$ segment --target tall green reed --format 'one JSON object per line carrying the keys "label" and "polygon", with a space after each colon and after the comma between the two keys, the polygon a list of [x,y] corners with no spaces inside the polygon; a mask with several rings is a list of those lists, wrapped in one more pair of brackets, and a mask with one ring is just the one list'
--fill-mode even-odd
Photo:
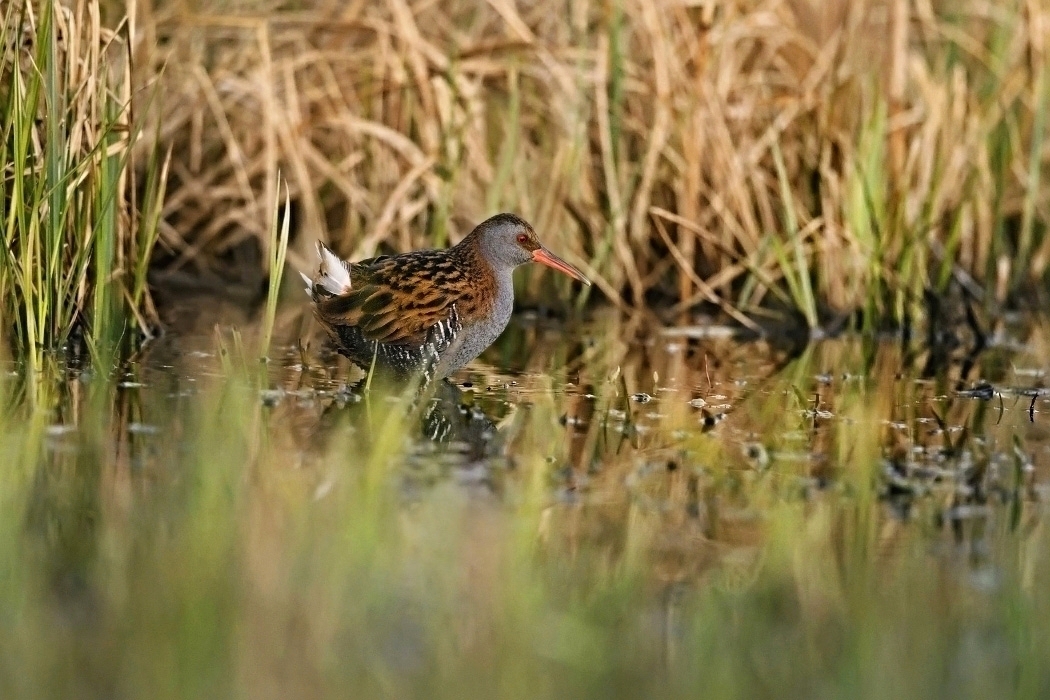
{"label": "tall green reed", "polygon": [[134,113],[129,30],[126,21],[113,31],[101,25],[98,0],[81,0],[71,7],[55,1],[9,3],[3,13],[2,35],[7,38],[0,49],[0,91],[7,97],[0,119],[0,161],[5,165],[0,181],[0,200],[4,206],[0,276],[0,305],[19,357],[25,358],[31,370],[40,370],[46,355],[63,349],[77,330],[93,358],[102,365],[129,330],[129,318],[141,332],[148,334],[152,318],[145,279],[147,263],[155,245],[167,165],[159,166],[156,149],[148,149],[144,208],[138,209],[135,147],[141,136],[140,114]]}
{"label": "tall green reed", "polygon": [[[286,190],[283,213],[279,201],[274,203],[273,221],[267,250],[269,277],[266,302],[262,328],[262,338],[260,346],[260,353],[265,356],[269,351],[277,309],[278,300],[287,256],[290,226],[290,201]],[[280,192],[280,176],[277,191]]]}

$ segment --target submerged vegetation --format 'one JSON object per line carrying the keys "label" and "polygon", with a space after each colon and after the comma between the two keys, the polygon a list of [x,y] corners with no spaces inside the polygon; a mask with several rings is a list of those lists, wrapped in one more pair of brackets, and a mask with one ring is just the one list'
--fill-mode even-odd
{"label": "submerged vegetation", "polygon": [[[0,698],[410,697],[1031,698],[1050,695],[1050,535],[1045,504],[1050,495],[1047,320],[1007,312],[1047,296],[1046,58],[1050,8],[1038,1],[774,0],[660,3],[637,0],[246,2],[14,1],[0,7]],[[347,258],[449,243],[498,209],[518,212],[597,283],[578,298],[528,272],[518,279],[523,309],[558,309],[582,320],[566,329],[541,312],[523,313],[481,360],[422,395],[372,384],[311,336],[303,298],[281,304],[285,267],[310,268],[315,239],[327,239]],[[155,305],[169,289],[222,292]],[[846,327],[902,333],[833,334]]]}

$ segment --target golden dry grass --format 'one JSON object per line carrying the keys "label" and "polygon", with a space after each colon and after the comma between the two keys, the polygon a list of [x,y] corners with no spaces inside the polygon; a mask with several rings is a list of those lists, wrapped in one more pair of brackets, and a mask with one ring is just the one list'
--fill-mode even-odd
{"label": "golden dry grass", "polygon": [[1050,13],[1045,3],[766,0],[762,2],[464,2],[460,0],[387,0],[383,2],[227,3],[167,3],[138,10],[146,49],[138,67],[147,78],[164,67],[160,130],[175,155],[162,235],[173,265],[214,260],[250,237],[266,245],[278,170],[288,178],[299,215],[291,262],[305,266],[314,238],[333,240],[344,255],[368,256],[385,243],[397,251],[455,240],[496,209],[521,211],[559,249],[594,275],[603,294],[634,306],[655,295],[682,308],[706,301],[753,312],[759,307],[797,310],[813,326],[820,312],[867,309],[869,320],[901,319],[927,286],[942,289],[953,274],[993,293],[998,302],[1042,275],[1047,264],[1044,124],[1046,44]]}

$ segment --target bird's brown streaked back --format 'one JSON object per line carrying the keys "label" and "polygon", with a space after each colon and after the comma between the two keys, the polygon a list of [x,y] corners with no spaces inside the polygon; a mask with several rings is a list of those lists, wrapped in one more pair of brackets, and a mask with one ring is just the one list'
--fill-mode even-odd
{"label": "bird's brown streaked back", "polygon": [[461,249],[456,247],[446,250],[425,250],[394,256],[382,256],[350,265],[351,289],[346,293],[316,300],[316,314],[325,326],[355,326],[360,328],[366,339],[386,343],[422,343],[429,327],[449,318],[452,306],[456,307],[461,317],[472,318],[485,315],[492,305],[495,280],[491,268],[469,247]]}

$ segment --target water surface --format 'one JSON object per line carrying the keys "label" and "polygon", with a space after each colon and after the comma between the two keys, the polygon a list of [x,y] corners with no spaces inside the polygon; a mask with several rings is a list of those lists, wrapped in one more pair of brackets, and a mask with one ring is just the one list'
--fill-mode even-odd
{"label": "water surface", "polygon": [[251,321],[200,315],[198,327],[156,340],[110,378],[69,366],[52,378],[27,378],[17,365],[6,365],[0,545],[0,684],[4,697],[509,697],[710,696],[988,697],[992,692],[1035,696],[1050,689],[1047,531],[1048,463],[1047,327],[1037,319],[1009,319],[981,344],[853,335],[811,343],[779,337],[745,338],[715,328],[664,328],[650,320],[602,316],[572,327],[526,314],[476,363],[424,396],[373,386],[315,337],[299,342],[299,322],[290,322],[264,362],[255,355]]}

